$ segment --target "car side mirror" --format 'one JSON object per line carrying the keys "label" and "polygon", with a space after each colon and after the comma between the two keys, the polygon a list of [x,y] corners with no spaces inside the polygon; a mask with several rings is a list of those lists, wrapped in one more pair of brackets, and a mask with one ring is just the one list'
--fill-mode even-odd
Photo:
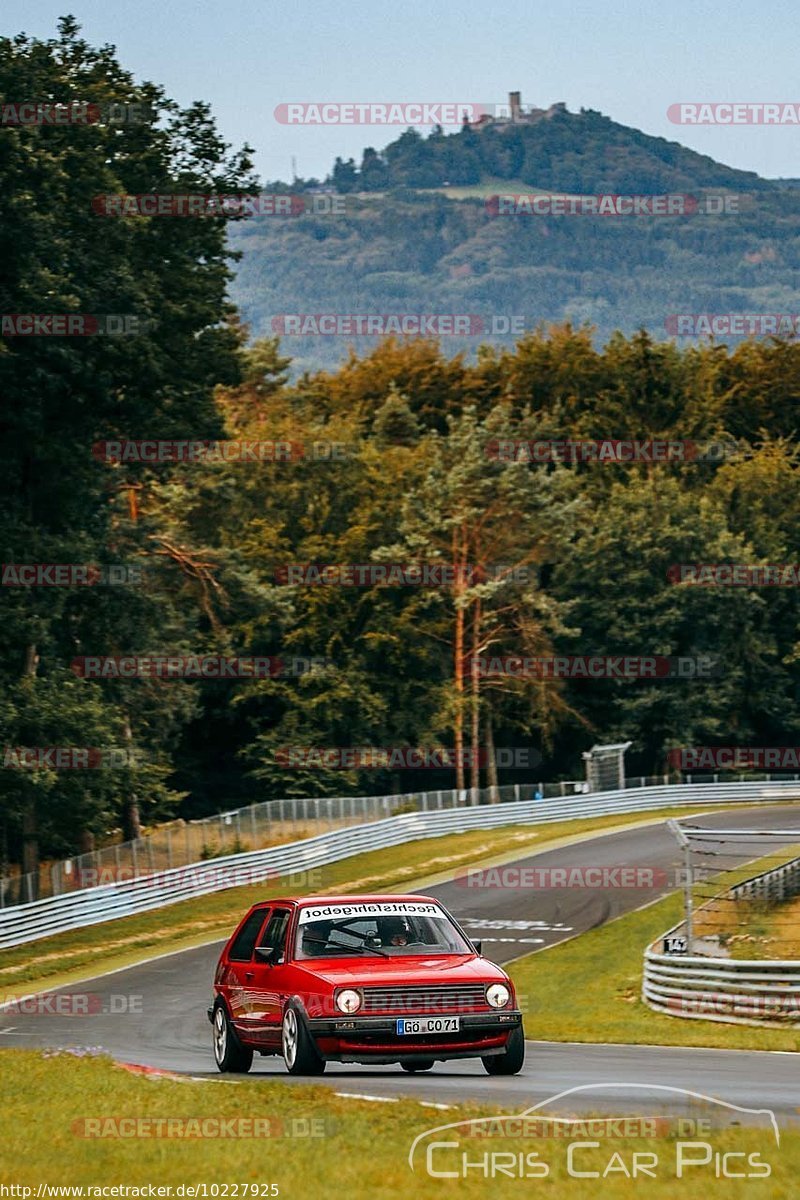
{"label": "car side mirror", "polygon": [[257,960],[268,964],[273,965],[275,961],[276,948],[271,946],[261,946],[255,948],[255,956]]}
{"label": "car side mirror", "polygon": [[478,955],[482,955],[482,940],[479,939],[472,942],[475,951]]}

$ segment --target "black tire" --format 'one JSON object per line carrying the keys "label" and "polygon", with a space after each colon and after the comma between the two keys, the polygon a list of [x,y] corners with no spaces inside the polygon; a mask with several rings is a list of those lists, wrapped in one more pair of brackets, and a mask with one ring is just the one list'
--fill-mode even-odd
{"label": "black tire", "polygon": [[237,1036],[223,1004],[219,1002],[214,1008],[212,1021],[213,1029],[213,1048],[216,1065],[219,1071],[225,1073],[245,1073],[249,1071],[253,1060],[253,1050],[242,1045]]}
{"label": "black tire", "polygon": [[481,1057],[483,1065],[487,1073],[491,1075],[512,1075],[518,1073],[523,1066],[525,1054],[525,1045],[523,1027],[519,1026],[510,1033],[504,1054]]}
{"label": "black tire", "polygon": [[307,1026],[303,1012],[297,1004],[291,1002],[286,1006],[282,1023],[281,1046],[284,1059],[289,1074],[317,1076],[325,1072],[326,1062],[318,1053]]}
{"label": "black tire", "polygon": [[434,1060],[424,1060],[416,1062],[401,1062],[401,1068],[405,1071],[411,1073],[430,1070],[434,1065]]}

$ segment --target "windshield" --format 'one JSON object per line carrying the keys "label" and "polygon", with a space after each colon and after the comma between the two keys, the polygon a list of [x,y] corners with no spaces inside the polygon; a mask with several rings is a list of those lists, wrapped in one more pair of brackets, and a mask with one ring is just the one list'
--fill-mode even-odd
{"label": "windshield", "polygon": [[297,959],[358,955],[393,958],[408,955],[468,954],[474,951],[443,911],[432,905],[418,905],[428,911],[403,913],[395,911],[377,912],[373,915],[338,915],[334,909],[330,916],[322,915],[320,909],[301,909],[296,938],[295,955]]}

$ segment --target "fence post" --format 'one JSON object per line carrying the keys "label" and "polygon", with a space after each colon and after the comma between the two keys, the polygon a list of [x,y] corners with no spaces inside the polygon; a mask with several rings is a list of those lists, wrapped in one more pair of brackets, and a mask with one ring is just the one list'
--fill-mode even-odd
{"label": "fence post", "polygon": [[688,838],[684,848],[685,890],[685,919],[687,939],[687,953],[692,955],[693,949],[693,888],[691,852],[691,847]]}

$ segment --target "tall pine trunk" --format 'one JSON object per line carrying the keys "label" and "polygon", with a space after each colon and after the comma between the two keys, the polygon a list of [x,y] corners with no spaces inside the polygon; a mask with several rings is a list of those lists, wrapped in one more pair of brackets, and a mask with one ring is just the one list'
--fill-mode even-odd
{"label": "tall pine trunk", "polygon": [[472,643],[470,664],[471,668],[471,750],[470,773],[471,803],[478,803],[480,782],[480,678],[478,672],[478,657],[480,649],[481,603],[478,599],[473,606],[473,614],[471,636]]}
{"label": "tall pine trunk", "polygon": [[[22,842],[21,875],[30,875],[30,883],[24,894],[20,896],[20,901],[34,900],[39,898],[39,826],[35,792],[32,788],[22,813],[21,826]],[[24,673],[25,678],[35,678],[39,661],[36,645],[31,643],[26,647]]]}
{"label": "tall pine trunk", "polygon": [[499,793],[497,765],[495,751],[493,731],[493,725],[491,709],[487,705],[485,717],[486,770],[487,782],[490,803],[498,803],[500,798]]}
{"label": "tall pine trunk", "polygon": [[[135,840],[141,837],[141,823],[139,801],[136,793],[132,792],[126,799],[123,811],[123,836],[126,841]],[[125,713],[123,725],[123,737],[129,756],[132,749],[133,740],[129,714]]]}
{"label": "tall pine trunk", "polygon": [[458,549],[457,534],[454,529],[452,539],[454,573],[455,623],[454,654],[454,671],[456,708],[454,718],[454,734],[456,765],[456,787],[460,790],[464,790],[465,780],[463,754],[464,739],[463,722],[464,674],[464,633],[465,615],[463,607],[459,604],[460,596],[463,589],[463,581],[461,569],[461,555]]}

